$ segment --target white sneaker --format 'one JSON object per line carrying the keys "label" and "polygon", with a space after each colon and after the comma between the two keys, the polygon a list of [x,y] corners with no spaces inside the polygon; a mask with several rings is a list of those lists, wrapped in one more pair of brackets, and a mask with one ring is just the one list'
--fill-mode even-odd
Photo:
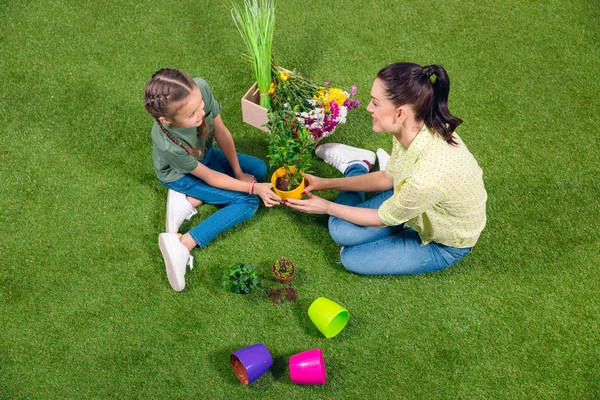
{"label": "white sneaker", "polygon": [[385,171],[387,164],[389,160],[390,156],[386,151],[380,148],[378,148],[376,152],[377,157],[379,165],[379,170],[381,171]]}
{"label": "white sneaker", "polygon": [[159,236],[159,246],[165,262],[167,276],[170,284],[175,291],[182,291],[185,287],[185,280],[186,266],[190,265],[190,271],[193,267],[193,258],[190,254],[189,250],[181,243],[177,234],[173,233],[161,233]]}
{"label": "white sneaker", "polygon": [[189,202],[185,194],[169,189],[168,192],[166,218],[166,233],[177,233],[184,220],[190,220],[198,212]]}
{"label": "white sneaker", "polygon": [[374,152],[342,144],[332,143],[327,143],[316,147],[315,154],[321,158],[327,163],[335,167],[343,174],[349,165],[355,163],[360,163],[366,167],[369,172],[376,160],[376,156]]}

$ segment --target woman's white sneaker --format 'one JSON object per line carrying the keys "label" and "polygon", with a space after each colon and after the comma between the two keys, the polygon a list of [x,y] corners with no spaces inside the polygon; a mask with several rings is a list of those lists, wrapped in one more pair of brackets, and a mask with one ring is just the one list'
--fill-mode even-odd
{"label": "woman's white sneaker", "polygon": [[166,224],[166,233],[177,233],[184,220],[190,220],[198,212],[187,199],[185,194],[169,189],[167,199]]}
{"label": "woman's white sneaker", "polygon": [[376,153],[379,165],[379,170],[381,171],[385,171],[387,164],[389,160],[390,156],[386,151],[380,148],[376,150]]}
{"label": "woman's white sneaker", "polygon": [[190,265],[190,271],[193,267],[193,258],[190,254],[189,250],[181,243],[177,234],[175,233],[161,233],[158,240],[160,249],[164,259],[168,280],[174,291],[182,291],[185,287],[185,277],[187,265]]}
{"label": "woman's white sneaker", "polygon": [[327,143],[316,147],[315,154],[321,158],[327,163],[335,167],[343,174],[349,165],[355,163],[361,163],[370,171],[376,160],[376,156],[374,152],[342,144],[334,143]]}

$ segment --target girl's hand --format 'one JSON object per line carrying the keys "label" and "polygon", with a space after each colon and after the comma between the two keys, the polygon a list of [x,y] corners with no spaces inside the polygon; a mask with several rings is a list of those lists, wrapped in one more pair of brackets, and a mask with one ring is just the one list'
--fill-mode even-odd
{"label": "girl's hand", "polygon": [[305,181],[308,181],[308,185],[305,188],[305,193],[309,193],[313,190],[323,190],[324,186],[324,182],[326,179],[315,176],[309,174],[305,174],[304,177],[305,177]]}
{"label": "girl's hand", "polygon": [[241,172],[235,174],[235,178],[242,181],[247,182],[251,182],[256,179],[253,175],[245,173],[246,172],[241,171]]}
{"label": "girl's hand", "polygon": [[281,199],[276,195],[274,191],[271,191],[272,187],[270,183],[254,183],[253,194],[260,196],[263,202],[266,207],[272,207],[281,203]]}
{"label": "girl's hand", "polygon": [[[331,202],[314,195],[308,191],[306,194],[310,199],[305,200],[285,199],[283,204],[295,210],[310,214],[328,214],[329,206]],[[312,180],[308,180],[311,184],[312,187]]]}

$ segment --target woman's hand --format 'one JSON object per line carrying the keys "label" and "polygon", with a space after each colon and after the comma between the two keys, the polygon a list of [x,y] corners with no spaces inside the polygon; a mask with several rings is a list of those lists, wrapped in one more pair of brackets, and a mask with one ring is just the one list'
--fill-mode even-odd
{"label": "woman's hand", "polygon": [[324,190],[325,186],[324,185],[326,179],[315,176],[309,174],[305,174],[304,177],[308,184],[305,188],[304,192],[309,193],[313,190]]}
{"label": "woman's hand", "polygon": [[256,179],[253,175],[240,171],[241,172],[237,173],[234,174],[236,179],[246,182],[250,182],[249,183]]}
{"label": "woman's hand", "polygon": [[272,187],[270,183],[255,183],[253,189],[253,194],[260,196],[263,202],[266,207],[272,207],[281,203],[281,200],[274,191],[271,191]]}
{"label": "woman's hand", "polygon": [[[287,199],[284,200],[284,205],[298,211],[310,214],[328,214],[331,202],[314,195],[308,191],[306,194],[309,198],[305,200]],[[312,180],[308,180],[310,181],[312,187]]]}

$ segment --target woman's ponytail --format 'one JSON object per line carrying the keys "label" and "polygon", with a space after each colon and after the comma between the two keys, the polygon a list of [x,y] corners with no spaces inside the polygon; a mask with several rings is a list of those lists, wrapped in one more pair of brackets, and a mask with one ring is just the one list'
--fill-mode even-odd
{"label": "woman's ponytail", "polygon": [[[453,133],[458,126],[462,123],[462,120],[452,115],[448,108],[448,99],[450,88],[450,80],[444,68],[438,64],[434,64],[423,68],[423,74],[428,78],[432,85],[433,89],[433,101],[429,118],[425,120],[426,125],[437,132],[450,144],[456,144],[453,137]],[[432,76],[436,77],[432,82]]]}
{"label": "woman's ponytail", "polygon": [[415,119],[424,121],[427,127],[438,133],[450,144],[456,145],[453,133],[462,120],[451,114],[448,108],[448,99],[450,87],[449,77],[443,67],[436,64],[423,67],[417,64],[403,62],[389,65],[382,69],[377,76],[385,84],[387,96],[396,107],[407,104],[412,106],[415,113]]}

